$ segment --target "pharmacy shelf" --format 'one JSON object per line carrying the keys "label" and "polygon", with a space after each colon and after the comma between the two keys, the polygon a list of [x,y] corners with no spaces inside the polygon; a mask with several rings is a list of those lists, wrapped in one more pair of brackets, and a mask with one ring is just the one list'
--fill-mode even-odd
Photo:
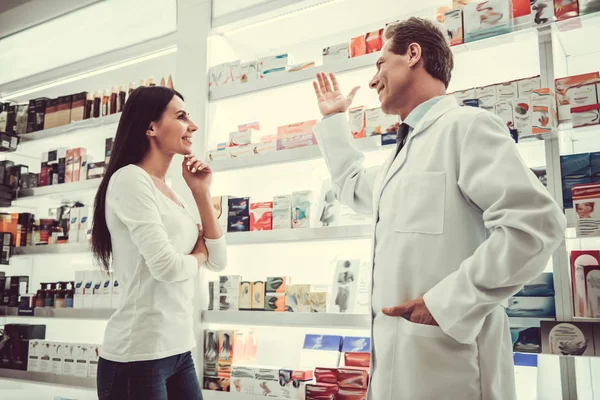
{"label": "pharmacy shelf", "polygon": [[96,378],[84,378],[72,376],[59,375],[48,373],[24,371],[7,369],[0,369],[0,378],[28,381],[66,386],[75,388],[96,389]]}
{"label": "pharmacy shelf", "polygon": [[579,141],[600,140],[600,125],[596,125],[573,128],[572,123],[569,121],[563,123],[559,125],[558,130],[560,137],[572,141]]}
{"label": "pharmacy shelf", "polygon": [[202,317],[202,321],[207,324],[232,325],[269,326],[297,327],[314,328],[337,328],[360,329],[370,329],[371,323],[369,315],[365,314],[345,314],[323,313],[303,313],[281,312],[255,311],[203,311]]}
{"label": "pharmacy shelf", "polygon": [[63,254],[82,253],[90,251],[90,245],[83,243],[67,243],[63,244],[44,245],[36,246],[30,246],[14,248],[12,257],[58,254]]}
{"label": "pharmacy shelf", "polygon": [[16,199],[19,199],[35,197],[42,197],[62,195],[78,192],[94,190],[97,189],[102,179],[93,179],[84,181],[39,187],[30,189],[18,190],[15,195]]}
{"label": "pharmacy shelf", "polygon": [[20,135],[22,141],[31,141],[45,139],[80,130],[89,129],[112,124],[118,123],[121,115],[120,113],[98,118],[92,118],[85,120],[74,122],[70,124],[58,127]]}
{"label": "pharmacy shelf", "polygon": [[80,319],[103,320],[108,320],[115,310],[113,309],[85,309],[63,308],[34,308],[34,316],[18,316],[18,307],[10,307],[2,306],[0,309],[0,316],[31,318],[45,318],[68,319]]}
{"label": "pharmacy shelf", "polygon": [[509,317],[510,327],[515,327],[540,326],[541,321],[555,321],[555,318],[538,318],[518,317]]}
{"label": "pharmacy shelf", "polygon": [[[288,150],[282,150],[256,155],[252,155],[244,157],[213,161],[209,164],[212,170],[216,172],[221,172],[249,168],[309,160],[321,158],[322,156],[319,146],[316,145]],[[381,136],[373,136],[368,138],[356,139],[354,142],[357,148],[363,151],[371,151],[390,148],[390,146],[381,146]]]}
{"label": "pharmacy shelf", "polygon": [[287,229],[283,230],[279,230],[227,233],[226,240],[228,245],[271,244],[289,242],[302,242],[332,240],[357,239],[362,239],[371,237],[372,233],[372,229],[371,225],[356,225],[354,226],[342,226],[322,228]]}
{"label": "pharmacy shelf", "polygon": [[234,84],[230,86],[214,88],[209,92],[209,99],[213,102],[249,94],[302,82],[310,81],[315,79],[318,72],[335,73],[337,74],[371,67],[374,69],[375,63],[379,56],[379,52],[366,55],[333,62],[323,65],[295,72],[282,72],[254,82]]}
{"label": "pharmacy shelf", "polygon": [[12,307],[4,306],[0,306],[0,316],[18,316],[18,307]]}
{"label": "pharmacy shelf", "polygon": [[600,37],[600,12],[596,12],[590,14],[553,23],[552,26],[552,33],[559,41],[565,56],[569,57],[585,55],[593,53],[600,52],[600,42],[596,40],[590,41],[589,38]]}

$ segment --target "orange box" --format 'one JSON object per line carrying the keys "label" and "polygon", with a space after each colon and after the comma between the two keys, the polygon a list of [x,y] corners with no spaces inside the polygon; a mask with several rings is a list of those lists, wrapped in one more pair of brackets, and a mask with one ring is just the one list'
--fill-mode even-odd
{"label": "orange box", "polygon": [[264,202],[260,203],[251,203],[250,208],[250,231],[255,231],[272,230],[272,216],[273,202]]}
{"label": "orange box", "polygon": [[235,331],[231,330],[219,330],[219,345],[218,368],[218,376],[228,378],[231,376],[231,366],[233,362],[235,347]]}
{"label": "orange box", "polygon": [[366,54],[370,54],[381,50],[383,46],[383,40],[384,30],[380,28],[380,30],[367,33],[365,36]]}
{"label": "orange box", "polygon": [[11,233],[12,237],[11,244],[16,247],[20,247],[21,240],[20,239],[21,235],[21,231],[20,227],[18,223],[19,213],[13,213],[11,214],[0,214],[0,226],[1,232]]}
{"label": "orange box", "polygon": [[365,137],[365,106],[360,106],[349,109],[349,123],[351,128],[351,132],[354,138],[356,139]]}
{"label": "orange box", "polygon": [[593,72],[584,74],[555,79],[556,95],[558,107],[558,116],[560,121],[571,119],[570,110],[573,106],[573,102],[569,93],[570,90],[586,85],[595,84],[600,82],[600,72]]}
{"label": "orange box", "polygon": [[358,57],[366,54],[367,49],[366,48],[366,39],[364,35],[363,36],[359,36],[351,39],[350,46],[350,58]]}
{"label": "orange box", "polygon": [[541,88],[533,91],[531,96],[532,118],[532,132],[534,135],[547,134],[552,132],[558,123],[556,108],[556,102],[554,94],[550,88]]}
{"label": "orange box", "polygon": [[87,155],[87,150],[84,148],[78,148],[73,150],[74,157],[73,166],[72,181],[77,182],[81,180],[81,172],[83,160]]}
{"label": "orange box", "polygon": [[554,0],[554,10],[555,16],[557,21],[559,21],[579,16],[579,8],[577,0]]}

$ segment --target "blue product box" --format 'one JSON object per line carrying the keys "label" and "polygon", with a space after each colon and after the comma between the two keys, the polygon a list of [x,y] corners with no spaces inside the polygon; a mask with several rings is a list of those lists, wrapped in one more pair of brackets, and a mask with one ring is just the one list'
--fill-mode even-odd
{"label": "blue product box", "polygon": [[344,337],[343,339],[342,352],[370,352],[371,346],[371,339],[367,337]]}
{"label": "blue product box", "polygon": [[547,273],[543,273],[525,285],[514,297],[539,297],[554,296],[555,294],[553,278],[553,272],[549,272]]}
{"label": "blue product box", "polygon": [[510,329],[514,352],[529,353],[541,353],[541,331],[540,327],[511,327]]}
{"label": "blue product box", "polygon": [[595,152],[590,154],[590,163],[591,169],[590,173],[591,175],[592,183],[595,183],[600,182],[600,152]]}
{"label": "blue product box", "polygon": [[510,317],[520,317],[543,318],[552,318],[556,316],[555,305],[555,299],[553,295],[548,297],[513,297],[509,299],[509,305],[506,310],[507,315]]}
{"label": "blue product box", "polygon": [[308,350],[338,351],[338,353],[341,349],[343,341],[343,336],[338,336],[322,335],[306,334],[303,349]]}
{"label": "blue product box", "polygon": [[530,354],[514,353],[513,356],[514,364],[515,366],[528,367],[537,367],[538,363],[537,361],[538,359],[536,354]]}
{"label": "blue product box", "polygon": [[382,146],[389,145],[395,145],[397,142],[397,132],[392,132],[390,133],[382,133],[381,136],[381,144]]}
{"label": "blue product box", "polygon": [[561,156],[560,160],[561,164],[561,174],[563,190],[563,206],[566,208],[571,208],[573,207],[571,190],[575,185],[582,184],[592,183],[591,176],[591,160],[590,153],[578,154]]}

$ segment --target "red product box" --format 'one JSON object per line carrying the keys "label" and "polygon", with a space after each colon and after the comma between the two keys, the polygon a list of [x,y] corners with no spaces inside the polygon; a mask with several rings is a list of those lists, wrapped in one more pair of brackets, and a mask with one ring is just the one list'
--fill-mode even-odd
{"label": "red product box", "polygon": [[337,398],[338,386],[331,384],[307,384],[306,387],[306,391],[305,400],[336,400]]}
{"label": "red product box", "polygon": [[381,50],[383,46],[383,41],[384,29],[380,29],[380,30],[367,33],[365,37],[366,45],[366,54],[370,54]]}
{"label": "red product box", "polygon": [[515,19],[531,14],[531,9],[530,0],[512,0],[513,14],[513,18]]}
{"label": "red product box", "polygon": [[327,384],[338,384],[338,368],[325,368],[319,367],[314,369],[314,373],[315,379],[318,384],[322,383]]}
{"label": "red product box", "polygon": [[555,16],[557,21],[559,21],[579,16],[579,8],[577,0],[554,0],[554,10]]}
{"label": "red product box", "polygon": [[313,379],[314,375],[312,370],[294,370],[292,373],[292,380],[303,381],[308,381]]}
{"label": "red product box", "polygon": [[370,368],[370,353],[366,352],[358,352],[354,353],[348,352],[344,354],[344,365],[347,367],[353,367]]}
{"label": "red product box", "polygon": [[366,48],[366,39],[364,35],[363,36],[359,36],[351,39],[350,46],[350,58],[358,57],[366,54],[367,49]]}
{"label": "red product box", "polygon": [[255,231],[272,230],[272,216],[273,202],[263,202],[259,203],[251,203],[250,208],[250,231]]}
{"label": "red product box", "polygon": [[367,389],[355,389],[339,388],[337,395],[336,400],[367,400]]}
{"label": "red product box", "polygon": [[587,279],[590,272],[600,270],[600,250],[573,250],[570,255],[571,263],[571,274],[574,309],[574,317],[591,317],[594,313],[595,304],[591,301],[588,291]]}
{"label": "red product box", "polygon": [[368,368],[338,368],[338,379],[337,383],[340,388],[355,389],[365,389],[368,387],[369,377],[369,372]]}

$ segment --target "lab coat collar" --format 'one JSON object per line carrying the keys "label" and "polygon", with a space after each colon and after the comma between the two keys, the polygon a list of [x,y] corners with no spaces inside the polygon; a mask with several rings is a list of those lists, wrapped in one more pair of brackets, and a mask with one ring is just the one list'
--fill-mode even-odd
{"label": "lab coat collar", "polygon": [[428,129],[435,121],[448,112],[459,107],[455,97],[451,95],[446,95],[433,106],[424,116],[413,130],[409,133],[404,146],[398,155],[394,159],[395,152],[392,153],[390,157],[384,165],[382,172],[384,179],[376,196],[375,201],[377,210],[381,195],[386,186],[395,174],[400,171],[404,164],[412,141],[415,137]]}

